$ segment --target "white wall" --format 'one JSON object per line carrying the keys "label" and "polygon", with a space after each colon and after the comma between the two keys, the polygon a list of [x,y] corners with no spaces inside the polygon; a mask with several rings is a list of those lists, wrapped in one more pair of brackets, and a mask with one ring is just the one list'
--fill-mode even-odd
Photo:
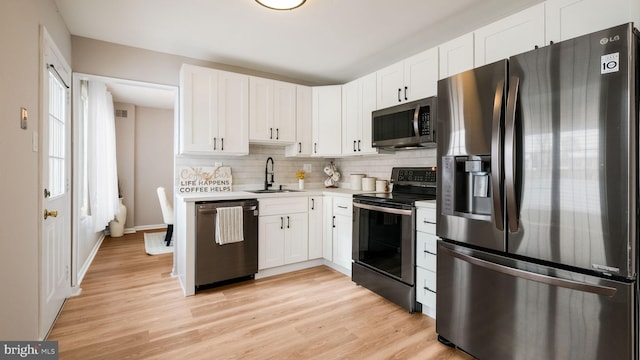
{"label": "white wall", "polygon": [[179,72],[181,65],[185,63],[252,75],[308,85],[315,85],[280,76],[239,67],[190,58],[131,47],[116,44],[72,35],[73,52],[72,56],[74,60],[73,71],[82,73],[133,80],[165,85],[179,85]]}
{"label": "white wall", "polygon": [[[44,25],[69,64],[71,64],[71,41],[69,32],[57,11],[53,0],[5,0],[0,3],[0,48],[2,52],[2,65],[0,71],[0,146],[2,157],[2,174],[0,180],[3,204],[0,211],[0,249],[0,339],[5,340],[36,340],[38,335],[39,253],[39,228],[41,217],[39,206],[42,192],[39,185],[39,153],[32,151],[32,135],[38,131],[39,119],[39,102],[41,95],[39,88],[40,25]],[[20,130],[19,117],[21,106],[29,111],[28,130]]]}
{"label": "white wall", "polygon": [[136,108],[133,104],[114,103],[114,110],[125,110],[127,113],[127,118],[115,116],[116,144],[116,148],[117,166],[120,194],[123,198],[123,202],[127,209],[127,215],[125,225],[125,229],[127,232],[134,228],[135,224],[134,222],[135,204],[134,198],[135,194],[135,138],[136,134],[135,130],[136,122]]}
{"label": "white wall", "polygon": [[174,119],[174,114],[173,110],[158,109],[136,106],[135,137],[135,227],[144,227],[164,225],[156,190],[158,186],[164,186],[167,190],[167,194],[170,200],[173,196],[173,149],[174,133],[173,129]]}

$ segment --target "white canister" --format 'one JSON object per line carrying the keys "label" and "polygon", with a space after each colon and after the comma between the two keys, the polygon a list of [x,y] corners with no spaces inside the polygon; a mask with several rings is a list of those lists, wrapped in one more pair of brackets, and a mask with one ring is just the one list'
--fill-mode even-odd
{"label": "white canister", "polygon": [[365,191],[375,191],[375,186],[376,178],[374,177],[366,177],[362,178],[362,190]]}
{"label": "white canister", "polygon": [[351,178],[350,176],[351,182],[351,189],[354,190],[361,190],[362,188],[362,178],[366,175],[362,174],[351,174]]}
{"label": "white canister", "polygon": [[388,190],[387,181],[385,180],[377,180],[376,183],[376,192],[387,192]]}

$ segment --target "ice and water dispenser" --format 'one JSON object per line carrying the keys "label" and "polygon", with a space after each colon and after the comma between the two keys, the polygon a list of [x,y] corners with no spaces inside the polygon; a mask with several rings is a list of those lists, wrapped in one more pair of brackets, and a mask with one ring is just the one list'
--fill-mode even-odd
{"label": "ice and water dispenser", "polygon": [[446,156],[442,158],[442,166],[440,170],[442,174],[442,192],[440,195],[442,203],[442,213],[446,215],[458,216],[480,220],[491,221],[492,201],[491,178],[491,159],[490,155],[481,156],[471,155],[465,156]]}

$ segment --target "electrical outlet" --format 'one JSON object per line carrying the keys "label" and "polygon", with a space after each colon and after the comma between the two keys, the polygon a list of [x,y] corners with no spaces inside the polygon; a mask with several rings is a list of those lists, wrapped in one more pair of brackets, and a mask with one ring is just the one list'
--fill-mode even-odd
{"label": "electrical outlet", "polygon": [[310,164],[304,164],[303,167],[303,171],[306,173],[311,173],[312,171],[312,165]]}

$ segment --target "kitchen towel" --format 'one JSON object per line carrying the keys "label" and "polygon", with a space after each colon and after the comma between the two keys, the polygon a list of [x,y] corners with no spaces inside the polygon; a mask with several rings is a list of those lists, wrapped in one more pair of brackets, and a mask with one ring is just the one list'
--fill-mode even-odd
{"label": "kitchen towel", "polygon": [[244,241],[243,232],[243,206],[237,206],[235,207],[225,207],[217,208],[216,216],[215,237],[216,244],[222,245]]}

